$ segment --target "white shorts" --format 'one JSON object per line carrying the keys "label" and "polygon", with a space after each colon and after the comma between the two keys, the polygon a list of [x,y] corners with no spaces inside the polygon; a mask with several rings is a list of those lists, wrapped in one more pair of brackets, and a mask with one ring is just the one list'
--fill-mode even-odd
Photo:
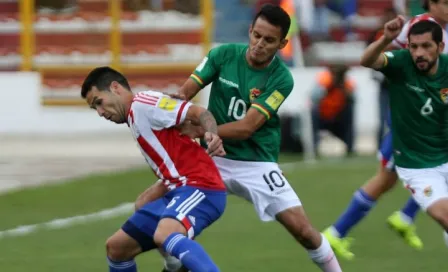
{"label": "white shorts", "polygon": [[444,198],[448,198],[448,163],[444,164],[433,168],[415,169],[404,168],[396,166],[397,172],[400,178],[403,182],[406,188],[410,190],[415,200],[424,211],[435,202]]}
{"label": "white shorts", "polygon": [[214,157],[215,164],[218,168],[226,186],[228,193],[239,196],[254,204],[254,208],[262,221],[270,221],[275,220],[275,216],[279,213],[291,207],[301,206],[301,202],[289,183],[283,175],[277,163],[269,162],[252,162],[231,160],[220,157]]}

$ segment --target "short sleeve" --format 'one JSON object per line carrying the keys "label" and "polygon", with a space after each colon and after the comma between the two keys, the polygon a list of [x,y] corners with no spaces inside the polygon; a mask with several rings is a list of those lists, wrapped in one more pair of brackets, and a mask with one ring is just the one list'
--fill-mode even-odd
{"label": "short sleeve", "polygon": [[190,76],[191,80],[192,79],[202,88],[211,83],[219,73],[220,67],[219,61],[221,57],[221,51],[223,50],[220,46],[209,51],[209,53],[205,56],[201,62]]}
{"label": "short sleeve", "polygon": [[181,124],[185,120],[188,110],[192,103],[185,101],[173,98],[158,92],[149,91],[147,92],[138,93],[135,97],[132,106],[133,112],[141,116],[145,116],[153,129],[158,130],[175,126]]}
{"label": "short sleeve", "polygon": [[384,59],[384,66],[378,70],[388,77],[388,79],[393,80],[393,78],[398,76],[402,74],[403,70],[403,68],[408,64],[406,64],[410,56],[408,50],[404,49],[400,50],[388,51],[381,54]]}
{"label": "short sleeve", "polygon": [[266,90],[262,91],[260,95],[253,101],[251,106],[257,110],[265,116],[268,121],[272,116],[276,114],[281,105],[290,94],[294,86],[294,82],[290,72],[285,70],[285,74],[281,74],[278,78],[273,75],[274,80],[266,85]]}

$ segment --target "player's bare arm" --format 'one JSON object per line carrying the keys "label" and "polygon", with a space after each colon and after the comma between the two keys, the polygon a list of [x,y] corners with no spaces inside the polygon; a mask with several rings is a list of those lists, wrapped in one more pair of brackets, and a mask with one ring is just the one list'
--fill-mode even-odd
{"label": "player's bare arm", "polygon": [[401,31],[404,23],[404,18],[401,16],[399,16],[393,20],[392,20],[385,24],[384,29],[384,35],[379,39],[368,46],[364,52],[360,64],[365,67],[376,69],[380,69],[384,67],[387,63],[387,59],[382,53],[386,48],[390,46],[391,42],[396,38],[397,38]]}
{"label": "player's bare arm", "polygon": [[222,138],[227,139],[231,139],[244,140],[250,138],[252,134],[260,128],[266,121],[266,117],[261,113],[257,110],[251,107],[247,112],[245,117],[243,119],[218,126],[218,135]]}
{"label": "player's bare arm", "polygon": [[[265,123],[266,117],[253,108],[250,108],[247,113],[245,117],[241,120],[231,122],[224,124],[218,126],[218,136],[225,139],[232,139],[243,140],[247,139]],[[192,138],[203,137],[205,132],[199,125],[192,122],[193,125],[189,124],[182,127],[181,129],[181,133],[187,135]]]}
{"label": "player's bare arm", "polygon": [[154,201],[160,198],[165,195],[168,191],[166,187],[166,186],[163,185],[161,179],[154,184],[152,185],[141,194],[138,197],[135,203],[135,210],[138,210],[147,203]]}
{"label": "player's bare arm", "polygon": [[190,100],[197,95],[196,94],[201,90],[201,88],[195,81],[190,78],[189,77],[183,85],[182,85],[177,94],[174,94],[174,98],[177,95],[180,99],[189,100]]}
{"label": "player's bare arm", "polygon": [[225,152],[223,147],[221,138],[218,135],[218,126],[216,120],[210,112],[204,108],[199,106],[191,105],[187,113],[186,120],[194,124],[198,124],[199,126],[204,132],[203,136],[208,146],[207,151],[211,156],[224,156]]}

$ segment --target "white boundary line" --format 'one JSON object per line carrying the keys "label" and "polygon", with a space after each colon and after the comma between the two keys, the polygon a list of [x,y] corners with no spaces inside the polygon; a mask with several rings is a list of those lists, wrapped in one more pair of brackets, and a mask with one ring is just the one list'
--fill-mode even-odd
{"label": "white boundary line", "polygon": [[70,227],[74,225],[91,222],[99,221],[113,218],[117,217],[131,213],[134,209],[134,203],[124,203],[112,208],[106,209],[93,213],[71,217],[56,219],[43,223],[36,224],[30,225],[19,226],[15,228],[3,231],[0,231],[0,239],[8,237],[12,237],[25,236],[44,229],[50,230],[55,229],[61,229]]}

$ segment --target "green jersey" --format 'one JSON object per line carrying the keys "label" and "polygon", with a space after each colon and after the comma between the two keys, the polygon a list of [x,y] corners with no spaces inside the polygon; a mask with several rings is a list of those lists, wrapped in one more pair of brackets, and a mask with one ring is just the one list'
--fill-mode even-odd
{"label": "green jersey", "polygon": [[432,168],[448,162],[448,114],[447,110],[448,96],[448,56],[440,54],[437,73],[433,75],[422,74],[415,66],[409,51],[405,49],[384,53],[385,65],[380,71],[384,73],[390,82],[389,90],[392,125],[392,132],[395,164],[400,167],[407,168]]}
{"label": "green jersey", "polygon": [[208,107],[209,111],[213,114],[219,125],[240,120],[244,118],[249,108],[253,108],[265,116],[266,121],[248,140],[241,140],[223,139],[223,144],[227,154],[226,158],[235,160],[248,161],[277,162],[281,140],[280,131],[280,122],[277,110],[292,90],[294,82],[289,70],[278,57],[274,58],[268,67],[261,69],[251,68],[246,59],[247,45],[233,44],[228,44],[212,49],[190,77],[202,87],[212,83]]}

